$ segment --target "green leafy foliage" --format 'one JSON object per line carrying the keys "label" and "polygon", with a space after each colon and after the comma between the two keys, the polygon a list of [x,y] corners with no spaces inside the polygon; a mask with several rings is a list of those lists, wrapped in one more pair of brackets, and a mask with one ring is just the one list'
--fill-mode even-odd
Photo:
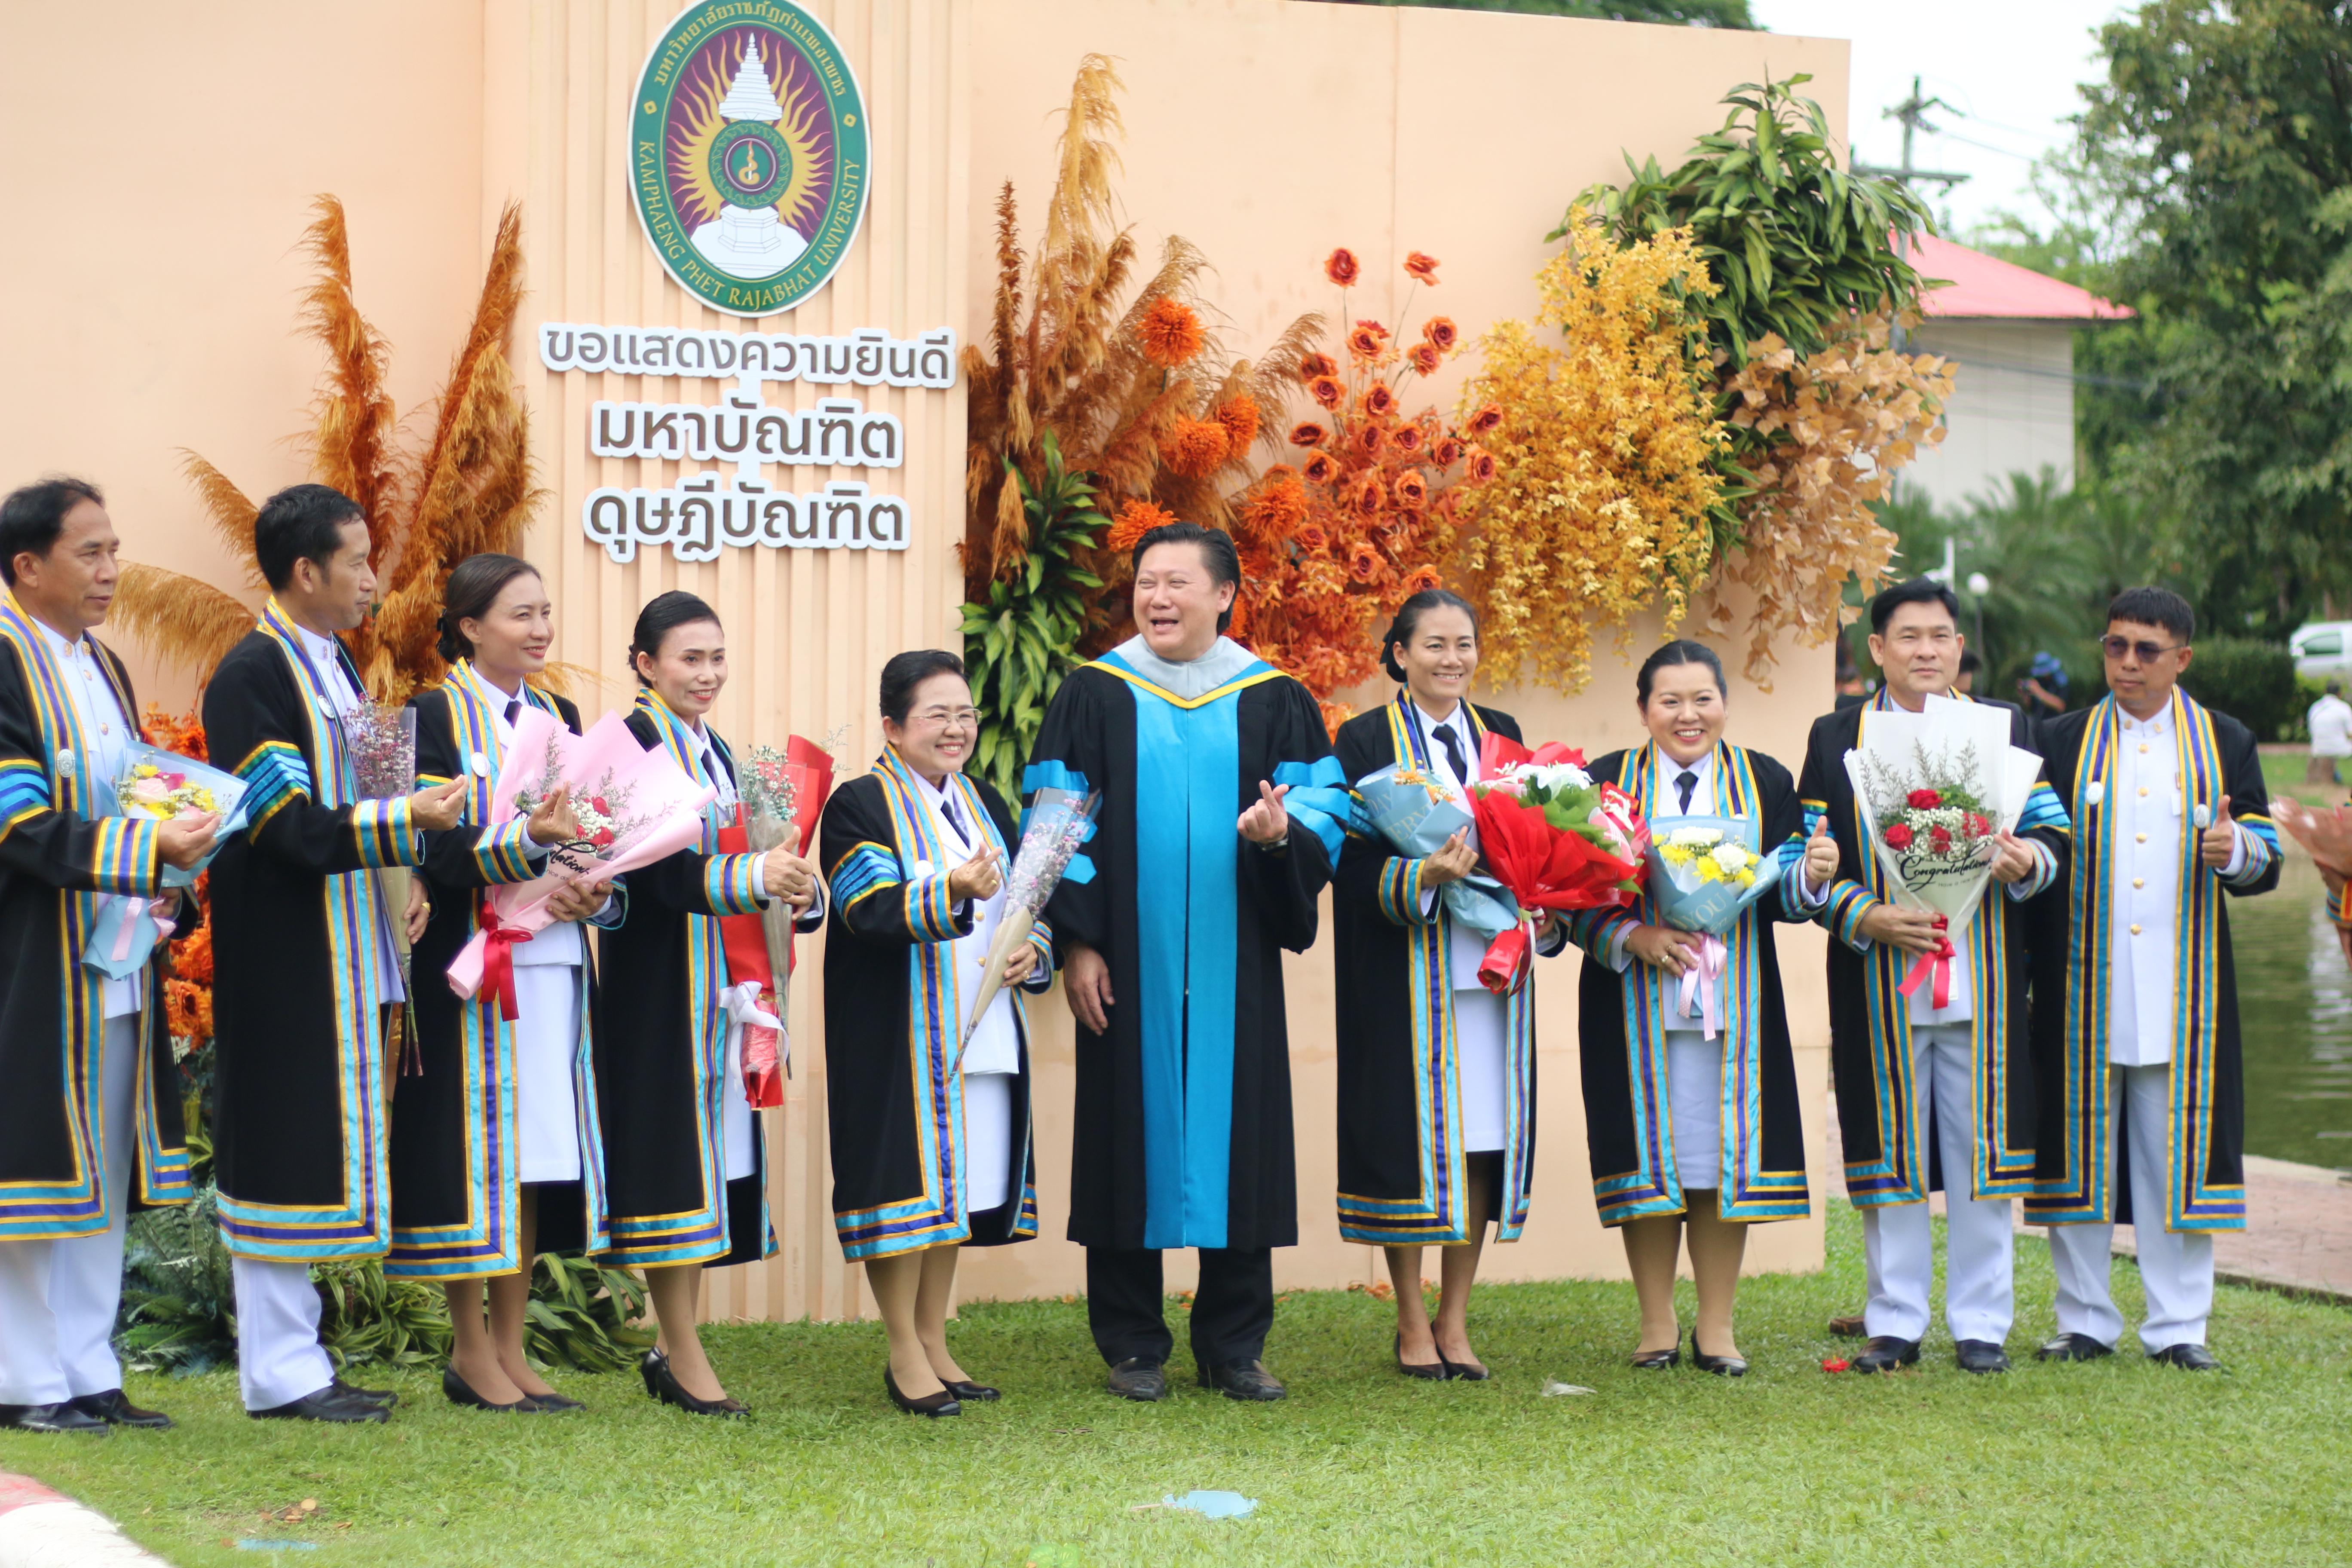
{"label": "green leafy foliage", "polygon": [[322,1297],[320,1340],[340,1368],[362,1362],[402,1366],[438,1364],[447,1360],[453,1332],[442,1290],[418,1280],[387,1279],[376,1258],[314,1263],[310,1274]]}
{"label": "green leafy foliage", "polygon": [[525,1331],[525,1352],[541,1365],[564,1365],[590,1373],[621,1370],[632,1364],[655,1341],[654,1331],[635,1325],[648,1314],[645,1289],[637,1276],[626,1269],[600,1268],[592,1258],[545,1253],[537,1260]]}
{"label": "green leafy foliage", "polygon": [[116,1331],[121,1358],[133,1371],[195,1373],[235,1359],[234,1294],[231,1259],[217,1229],[216,1194],[206,1184],[191,1204],[142,1211],[130,1218],[125,1239],[124,1279]]}
{"label": "green leafy foliage", "polygon": [[2284,646],[2234,637],[2209,635],[2200,630],[2194,642],[2190,667],[2181,675],[2181,687],[2206,706],[2236,718],[2252,731],[2258,742],[2288,740],[2303,721],[2307,702],[2297,681],[2291,655]]}
{"label": "green leafy foliage", "polygon": [[1008,476],[1019,484],[1029,531],[1028,561],[1013,577],[991,582],[987,601],[963,605],[965,658],[976,705],[983,717],[971,771],[992,784],[1008,802],[1018,802],[1021,774],[1048,705],[1074,661],[1075,649],[1084,628],[1089,592],[1101,588],[1101,580],[1075,563],[1075,552],[1094,543],[1095,531],[1110,522],[1097,508],[1096,493],[1088,475],[1066,473],[1052,434],[1045,437],[1045,474],[1035,487],[1008,462]]}
{"label": "green leafy foliage", "polygon": [[[1633,178],[1625,187],[1596,184],[1574,204],[1603,216],[1624,244],[1676,226],[1689,226],[1722,292],[1690,303],[1708,323],[1713,346],[1735,368],[1745,364],[1752,346],[1775,334],[1802,356],[1824,347],[1851,313],[1885,310],[1898,316],[1915,307],[1923,279],[1899,249],[1900,238],[1932,226],[1927,208],[1897,184],[1841,170],[1823,108],[1795,90],[1811,78],[1801,73],[1778,82],[1740,84],[1722,100],[1731,108],[1720,130],[1700,138],[1683,165],[1664,173],[1654,157],[1626,163]],[[1566,219],[1549,238],[1566,234]]]}

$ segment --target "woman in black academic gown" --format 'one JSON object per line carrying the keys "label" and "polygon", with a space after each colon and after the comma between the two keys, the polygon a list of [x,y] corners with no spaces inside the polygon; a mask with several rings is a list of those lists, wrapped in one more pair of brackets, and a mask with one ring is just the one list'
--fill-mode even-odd
{"label": "woman in black academic gown", "polygon": [[1734,1377],[1748,1370],[1733,1338],[1733,1309],[1748,1223],[1801,1216],[1810,1211],[1801,1122],[1772,924],[1811,919],[1810,888],[1825,895],[1836,866],[1825,837],[1808,844],[1790,774],[1774,759],[1724,741],[1727,700],[1720,659],[1703,644],[1676,639],[1656,650],[1637,672],[1637,703],[1651,741],[1592,763],[1592,777],[1617,782],[1652,819],[1687,816],[1738,818],[1752,826],[1748,847],[1784,865],[1778,889],[1757,899],[1724,937],[1716,1031],[1709,1037],[1702,997],[1685,1007],[1681,977],[1699,963],[1702,937],[1659,922],[1654,904],[1578,914],[1570,927],[1589,955],[1580,984],[1581,1070],[1591,1165],[1602,1224],[1621,1228],[1642,1312],[1635,1367],[1663,1371],[1679,1364],[1681,1337],[1673,1300],[1678,1256],[1686,1237],[1698,1296],[1691,1353],[1700,1369]]}
{"label": "woman in black academic gown", "polygon": [[[542,871],[547,848],[577,837],[579,825],[561,789],[530,814],[491,829],[470,826],[426,836],[425,877],[433,916],[414,953],[416,1060],[395,1079],[389,1147],[394,1233],[386,1276],[440,1281],[448,1299],[455,1338],[444,1394],[459,1405],[532,1413],[578,1408],[548,1387],[529,1364],[523,1343],[533,1260],[538,1252],[602,1248],[605,1242],[604,1191],[590,1046],[596,994],[588,947],[579,925],[607,907],[609,886],[565,887],[550,900],[558,922],[510,949],[509,984],[461,1002],[439,978],[478,927],[489,888],[530,881]],[[493,786],[522,710],[550,711],[576,733],[581,722],[574,704],[528,684],[544,669],[553,633],[551,604],[538,571],[513,555],[483,553],[461,562],[447,580],[440,636],[448,678],[415,698],[418,773],[424,783],[467,782],[470,824],[488,822]],[[507,1021],[502,993],[518,1015]]]}
{"label": "woman in black academic gown", "polygon": [[[1381,837],[1350,833],[1336,877],[1339,1225],[1344,1238],[1384,1247],[1397,1300],[1397,1366],[1409,1377],[1485,1379],[1488,1374],[1467,1342],[1466,1308],[1489,1222],[1501,1241],[1517,1240],[1528,1216],[1533,1164],[1535,1093],[1531,985],[1500,997],[1484,988],[1475,973],[1490,936],[1454,920],[1440,891],[1476,868],[1475,830],[1465,829],[1428,857],[1404,857]],[[1465,700],[1478,665],[1477,621],[1469,605],[1454,594],[1432,588],[1405,600],[1383,641],[1383,668],[1403,689],[1391,704],[1348,721],[1338,736],[1337,752],[1351,785],[1391,765],[1410,764],[1465,804],[1486,733],[1521,738],[1512,716]],[[1422,1294],[1422,1247],[1442,1247],[1440,1308],[1433,1327]],[[1546,910],[1536,926],[1539,952],[1559,952],[1566,936]]]}
{"label": "woman in black academic gown", "polygon": [[823,920],[823,891],[812,863],[781,848],[761,854],[719,854],[718,830],[737,817],[740,801],[731,753],[706,719],[727,679],[725,635],[715,612],[696,595],[673,590],[652,600],[638,616],[630,652],[641,689],[627,724],[646,749],[663,748],[690,777],[715,789],[702,844],[625,875],[626,917],[601,943],[605,971],[620,980],[603,999],[595,1066],[604,1135],[614,1259],[644,1268],[661,1334],[641,1366],[649,1394],[693,1413],[740,1417],[746,1407],[725,1394],[705,1355],[694,1323],[700,1268],[759,1261],[776,1250],[765,1207],[761,1137],[743,1084],[741,1024],[731,1020],[722,995],[730,985],[719,918],[758,911],[773,899],[792,904],[802,930]]}
{"label": "woman in black academic gown", "polygon": [[846,1258],[863,1261],[890,1341],[885,1388],[902,1411],[933,1416],[961,1414],[962,1400],[996,1400],[999,1392],[972,1381],[948,1349],[944,1335],[960,1247],[1024,1241],[1036,1233],[1023,988],[1040,992],[1051,985],[1051,930],[1041,921],[1012,957],[1003,984],[959,1057],[959,1043],[1004,905],[1004,871],[1019,839],[1008,806],[988,784],[961,772],[978,739],[979,721],[960,658],[943,651],[902,652],[886,664],[879,685],[886,749],[872,771],[836,790],[824,811],[820,858],[833,889],[833,931],[825,952],[826,1078],[835,1226]]}

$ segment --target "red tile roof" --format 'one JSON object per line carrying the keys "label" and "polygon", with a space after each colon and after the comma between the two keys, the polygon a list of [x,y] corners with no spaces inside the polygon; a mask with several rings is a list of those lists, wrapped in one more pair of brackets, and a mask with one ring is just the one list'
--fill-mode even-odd
{"label": "red tile roof", "polygon": [[2080,288],[1935,236],[1918,236],[1912,240],[1911,262],[1924,277],[1949,280],[1922,299],[1927,316],[1949,319],[2126,320],[2136,313]]}

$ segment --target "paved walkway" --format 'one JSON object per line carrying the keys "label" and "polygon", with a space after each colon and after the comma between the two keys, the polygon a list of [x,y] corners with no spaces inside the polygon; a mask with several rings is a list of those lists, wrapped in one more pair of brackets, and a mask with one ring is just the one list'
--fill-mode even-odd
{"label": "paved walkway", "polygon": [[[2333,1170],[2249,1155],[2245,1160],[2249,1208],[2248,1229],[2215,1236],[2216,1276],[2231,1282],[2306,1291],[2352,1304],[2352,1180]],[[2131,1227],[2117,1227],[2114,1250],[2129,1256],[2136,1247]]]}

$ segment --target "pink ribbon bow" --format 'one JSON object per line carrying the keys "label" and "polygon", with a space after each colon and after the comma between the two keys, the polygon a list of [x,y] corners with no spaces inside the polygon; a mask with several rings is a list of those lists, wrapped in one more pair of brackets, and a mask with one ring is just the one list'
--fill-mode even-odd
{"label": "pink ribbon bow", "polygon": [[[1898,986],[1898,993],[1908,1000],[1923,982],[1931,980],[1931,1004],[1937,1010],[1949,1005],[1951,987],[1951,964],[1957,952],[1948,936],[1939,934],[1935,947],[1918,957]],[[1947,930],[1946,918],[1938,916],[1934,926],[1940,934]]]}
{"label": "pink ribbon bow", "polygon": [[175,931],[175,922],[160,912],[176,900],[126,896],[123,908],[123,918],[116,929],[113,951],[110,956],[115,962],[125,962],[131,956],[138,921],[143,915],[152,919],[157,933],[154,945],[161,945],[171,939]]}
{"label": "pink ribbon bow", "polygon": [[1704,934],[1696,963],[1682,973],[1677,1007],[1683,1016],[1694,1016],[1693,1003],[1695,992],[1699,1005],[1696,1014],[1703,1022],[1703,1037],[1712,1041],[1722,1029],[1717,983],[1724,973],[1727,951],[1722,941],[1710,934]]}

